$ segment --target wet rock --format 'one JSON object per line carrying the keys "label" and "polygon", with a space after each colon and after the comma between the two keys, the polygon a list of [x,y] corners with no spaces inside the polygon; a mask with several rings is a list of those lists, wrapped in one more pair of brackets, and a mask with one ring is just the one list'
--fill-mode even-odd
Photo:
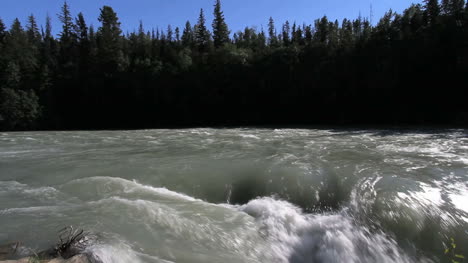
{"label": "wet rock", "polygon": [[[50,260],[43,260],[37,261],[37,262],[44,263],[91,263],[88,259],[86,255],[78,255],[66,260],[62,258],[58,258]],[[33,258],[25,258],[17,260],[12,260],[0,261],[0,263],[26,263],[35,262]]]}
{"label": "wet rock", "polygon": [[90,263],[86,255],[78,255],[66,260],[64,259],[55,259],[48,262],[49,263]]}
{"label": "wet rock", "polygon": [[4,260],[8,259],[17,258],[21,256],[21,253],[24,248],[23,247],[20,242],[16,242],[14,243],[10,243],[5,245],[1,245],[0,248],[0,260]]}
{"label": "wet rock", "polygon": [[28,263],[33,262],[28,258],[25,258],[17,260],[12,260],[0,261],[0,263]]}

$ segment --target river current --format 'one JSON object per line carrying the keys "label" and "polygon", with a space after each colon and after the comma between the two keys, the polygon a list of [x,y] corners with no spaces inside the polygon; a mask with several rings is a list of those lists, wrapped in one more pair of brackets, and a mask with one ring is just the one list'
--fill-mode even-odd
{"label": "river current", "polygon": [[19,240],[36,252],[53,246],[57,240],[57,231],[69,225],[95,233],[100,238],[89,249],[104,262],[201,262],[276,262],[280,263],[331,262],[464,262],[459,256],[468,257],[468,130],[417,130],[409,131],[373,130],[257,129],[181,129],[174,130],[47,132],[0,133],[0,244]]}

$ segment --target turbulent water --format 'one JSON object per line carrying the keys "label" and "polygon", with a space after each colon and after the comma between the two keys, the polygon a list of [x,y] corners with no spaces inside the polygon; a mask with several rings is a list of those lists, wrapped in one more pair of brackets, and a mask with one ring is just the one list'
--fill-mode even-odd
{"label": "turbulent water", "polygon": [[100,240],[89,249],[104,262],[280,262],[450,262],[457,255],[468,257],[468,132],[464,130],[420,131],[403,132],[385,131],[281,129],[190,129],[133,131],[0,133],[0,244],[21,239],[29,248],[39,251],[55,245],[58,230],[69,224],[98,234]]}

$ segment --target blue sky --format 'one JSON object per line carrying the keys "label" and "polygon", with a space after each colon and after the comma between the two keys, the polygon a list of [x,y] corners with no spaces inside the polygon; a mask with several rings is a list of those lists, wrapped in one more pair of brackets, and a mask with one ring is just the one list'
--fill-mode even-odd
{"label": "blue sky", "polygon": [[[337,18],[340,22],[344,18],[355,18],[360,14],[364,17],[369,17],[371,4],[373,6],[374,24],[390,7],[399,13],[413,3],[420,3],[420,0],[222,0],[223,9],[231,31],[241,30],[246,26],[266,27],[269,16],[273,17],[278,27],[285,21],[310,24],[316,19],[326,15],[333,20]],[[166,29],[168,24],[182,27],[188,19],[194,24],[197,20],[200,8],[204,8],[207,16],[207,22],[211,25],[213,0],[68,0],[73,16],[82,11],[88,24],[94,24],[96,28],[100,25],[97,20],[100,6],[107,5],[112,6],[119,16],[124,32],[136,30],[141,19],[146,30],[157,27]],[[54,33],[58,33],[61,27],[58,20],[57,15],[63,2],[62,0],[1,0],[0,18],[9,26],[14,18],[18,17],[24,23],[28,15],[34,14],[38,20],[39,24],[43,24],[47,13],[52,17]]]}

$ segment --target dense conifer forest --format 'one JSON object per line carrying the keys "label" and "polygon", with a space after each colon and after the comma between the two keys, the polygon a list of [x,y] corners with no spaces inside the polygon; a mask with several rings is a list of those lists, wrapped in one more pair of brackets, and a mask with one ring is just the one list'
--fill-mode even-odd
{"label": "dense conifer forest", "polygon": [[415,125],[439,124],[458,125],[468,123],[468,4],[463,0],[426,0],[421,4],[413,4],[401,14],[389,10],[374,26],[368,19],[360,17],[354,20],[332,21],[325,16],[308,25],[284,21],[279,24],[271,18],[266,29],[246,27],[243,31],[231,32],[225,20],[220,1],[214,3],[214,21],[206,21],[204,10],[201,10],[196,24],[186,23],[184,28],[147,29],[142,22],[136,32],[123,33],[118,16],[110,6],[101,7],[98,28],[87,25],[84,14],[73,15],[70,6],[65,2],[59,15],[62,27],[58,36],[53,35],[49,17],[41,27],[32,14],[23,25],[18,19],[0,22],[0,128],[7,130],[46,129],[105,129],[198,126],[297,125],[354,125],[358,124]]}

